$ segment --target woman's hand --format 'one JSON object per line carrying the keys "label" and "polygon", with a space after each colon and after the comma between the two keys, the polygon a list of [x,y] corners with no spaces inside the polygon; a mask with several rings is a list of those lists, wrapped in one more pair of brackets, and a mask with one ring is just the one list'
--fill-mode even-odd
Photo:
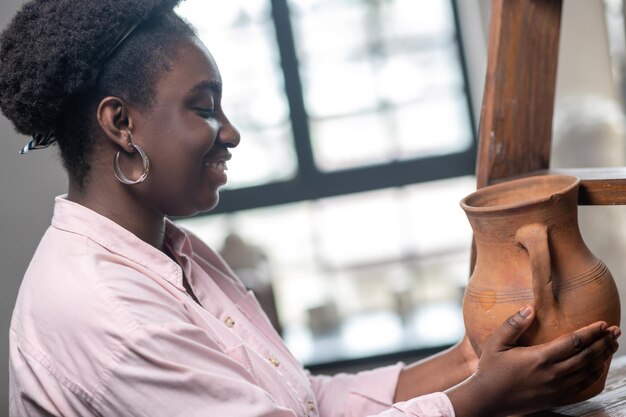
{"label": "woman's hand", "polygon": [[446,392],[454,406],[457,417],[502,416],[539,410],[563,404],[569,398],[581,392],[599,378],[606,369],[606,362],[617,349],[618,345],[616,341],[621,332],[617,326],[608,327],[605,322],[597,322],[570,334],[562,336],[553,341],[540,345],[528,347],[520,347],[516,345],[518,339],[530,325],[534,317],[533,308],[527,307],[508,319],[488,340],[485,346],[476,371],[470,378]]}

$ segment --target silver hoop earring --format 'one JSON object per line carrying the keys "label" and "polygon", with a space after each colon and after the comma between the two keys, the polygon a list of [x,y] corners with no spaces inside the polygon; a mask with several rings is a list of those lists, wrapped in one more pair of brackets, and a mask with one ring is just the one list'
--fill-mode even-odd
{"label": "silver hoop earring", "polygon": [[129,143],[133,148],[137,150],[141,158],[143,167],[141,175],[135,180],[132,180],[123,173],[119,164],[120,151],[116,152],[113,165],[114,169],[114,173],[117,179],[122,183],[128,185],[132,185],[137,184],[143,182],[147,178],[149,171],[149,160],[146,154],[142,148],[132,142],[132,135],[129,134],[131,139]]}

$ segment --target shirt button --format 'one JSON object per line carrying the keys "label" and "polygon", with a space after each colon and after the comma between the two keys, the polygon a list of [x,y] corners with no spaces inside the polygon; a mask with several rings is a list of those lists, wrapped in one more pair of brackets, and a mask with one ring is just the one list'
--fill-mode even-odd
{"label": "shirt button", "polygon": [[281,364],[280,363],[276,358],[272,357],[271,357],[267,359],[269,360],[269,362],[276,367],[277,367]]}
{"label": "shirt button", "polygon": [[234,327],[235,323],[235,320],[231,317],[229,316],[225,318],[224,322],[226,326],[230,328]]}
{"label": "shirt button", "polygon": [[307,400],[307,406],[309,411],[311,412],[315,412],[315,403],[313,401],[309,400],[308,402]]}

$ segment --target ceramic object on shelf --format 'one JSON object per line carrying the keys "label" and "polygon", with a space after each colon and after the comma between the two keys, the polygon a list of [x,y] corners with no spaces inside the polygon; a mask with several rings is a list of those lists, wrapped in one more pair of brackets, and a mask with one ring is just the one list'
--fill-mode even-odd
{"label": "ceramic object on shelf", "polygon": [[[577,220],[579,179],[573,176],[545,175],[512,180],[485,187],[467,196],[460,202],[473,229],[476,248],[476,263],[466,290],[463,305],[463,314],[467,333],[473,347],[479,355],[486,340],[507,318],[526,305],[532,305],[536,311],[536,317],[532,325],[520,338],[520,344],[528,346],[546,342],[600,320],[606,321],[610,325],[620,325],[620,304],[618,292],[612,276],[605,264],[594,255],[585,244],[580,233]],[[578,401],[592,397],[602,391],[606,377],[606,372],[598,381],[569,402]]]}

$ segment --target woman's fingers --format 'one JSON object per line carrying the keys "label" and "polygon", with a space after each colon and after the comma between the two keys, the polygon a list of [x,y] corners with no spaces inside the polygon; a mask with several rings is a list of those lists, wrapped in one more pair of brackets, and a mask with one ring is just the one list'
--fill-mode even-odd
{"label": "woman's fingers", "polygon": [[607,365],[602,365],[601,367],[591,372],[585,373],[584,378],[576,380],[569,380],[570,384],[568,387],[564,387],[563,396],[565,398],[571,398],[577,395],[597,381],[602,375],[606,370]]}
{"label": "woman's fingers", "polygon": [[518,338],[528,329],[534,318],[534,310],[531,306],[526,306],[508,318],[494,333],[489,341],[496,344],[491,346],[497,351],[509,349],[510,348],[516,346]]}
{"label": "woman's fingers", "polygon": [[617,351],[618,345],[616,339],[620,334],[620,330],[615,326],[607,328],[604,323],[598,322],[567,335],[562,336],[554,341],[538,346],[536,355],[543,358],[541,367],[546,372],[547,382],[554,388],[559,387],[558,391],[562,394],[578,392],[595,382],[604,372],[611,356]]}
{"label": "woman's fingers", "polygon": [[612,333],[598,340],[588,347],[584,349],[575,355],[565,360],[555,364],[555,372],[560,375],[575,383],[589,378],[590,374],[605,366],[612,355],[617,351],[618,345]]}
{"label": "woman's fingers", "polygon": [[586,349],[597,341],[609,336],[614,341],[613,332],[607,331],[608,327],[605,322],[596,322],[572,333],[561,336],[553,341],[541,345],[543,351],[542,353],[548,362],[560,362],[585,351]]}

